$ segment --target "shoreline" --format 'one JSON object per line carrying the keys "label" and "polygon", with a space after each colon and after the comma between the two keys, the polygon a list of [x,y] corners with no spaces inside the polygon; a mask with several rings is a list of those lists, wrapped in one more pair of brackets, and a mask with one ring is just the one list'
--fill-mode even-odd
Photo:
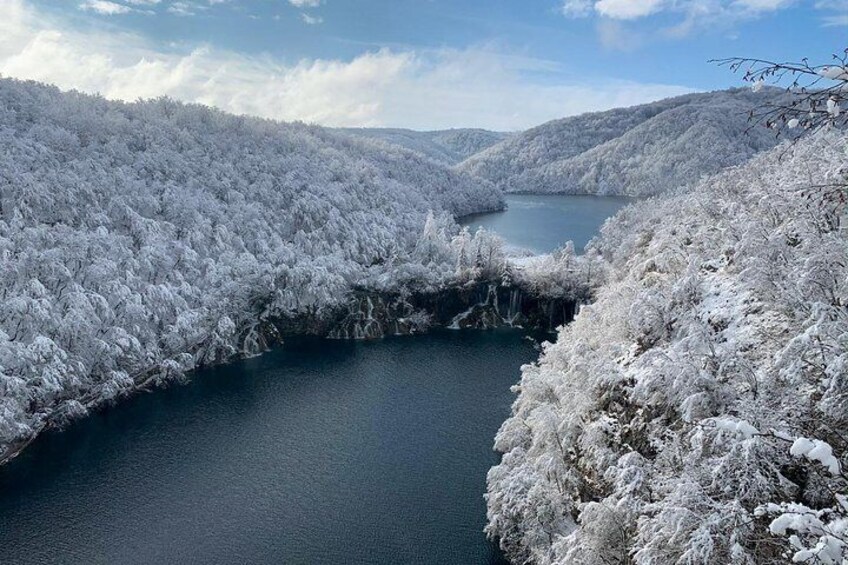
{"label": "shoreline", "polygon": [[[237,353],[196,365],[186,372],[177,372],[163,366],[168,359],[133,376],[133,387],[111,398],[99,399],[92,393],[74,400],[82,409],[71,413],[61,408],[45,417],[33,435],[6,447],[0,455],[0,468],[15,459],[45,432],[60,431],[67,425],[111,404],[117,404],[138,393],[165,386],[200,369],[229,364],[238,360],[264,354],[290,337],[305,336],[358,341],[381,339],[388,336],[416,335],[440,328],[456,330],[471,329],[494,329],[500,327],[519,327],[529,331],[555,331],[556,327],[571,322],[579,309],[579,298],[546,298],[533,295],[529,289],[522,289],[521,285],[505,285],[500,281],[481,279],[460,284],[450,285],[436,291],[414,293],[353,290],[346,304],[319,318],[309,314],[259,321],[241,331]],[[198,343],[193,352],[187,352],[194,356],[201,347]],[[248,347],[249,337],[253,345]]]}

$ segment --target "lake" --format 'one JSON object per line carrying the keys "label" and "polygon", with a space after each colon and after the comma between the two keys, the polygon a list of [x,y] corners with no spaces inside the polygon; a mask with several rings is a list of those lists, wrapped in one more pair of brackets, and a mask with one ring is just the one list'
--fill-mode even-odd
{"label": "lake", "polygon": [[66,432],[46,434],[0,472],[0,562],[12,564],[236,564],[399,564],[501,564],[500,555],[485,537],[485,475],[498,458],[492,450],[493,436],[508,414],[520,368],[538,354],[519,330],[457,332],[444,330],[423,336],[390,338],[367,343],[298,338],[263,356],[199,372],[190,384],[139,395],[71,426]]}
{"label": "lake", "polygon": [[[441,331],[422,336],[389,338],[369,343],[297,338],[260,357],[196,372],[189,384],[138,395],[75,423],[62,433],[47,433],[0,471],[0,563],[16,564],[314,564],[503,564],[502,556],[485,537],[485,474],[498,459],[492,448],[494,435],[509,412],[521,365],[536,359],[538,352],[520,330]],[[587,197],[509,196],[509,212],[476,217],[514,244],[547,251],[569,239],[584,243],[624,201]]]}
{"label": "lake", "polygon": [[509,246],[527,249],[536,253],[549,253],[570,240],[574,242],[575,249],[580,253],[588,242],[597,234],[600,226],[626,204],[633,202],[633,198],[613,196],[562,195],[537,195],[511,194],[506,196],[507,211],[472,215],[463,218],[461,223],[473,231],[480,227],[498,233]]}

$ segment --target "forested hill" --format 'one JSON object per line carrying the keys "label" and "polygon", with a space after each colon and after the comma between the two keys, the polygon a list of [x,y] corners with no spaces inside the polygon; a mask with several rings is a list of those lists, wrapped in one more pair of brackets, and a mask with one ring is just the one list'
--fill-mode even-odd
{"label": "forested hill", "polygon": [[237,117],[197,105],[185,105],[167,99],[125,104],[33,83],[2,79],[0,85],[0,462],[13,445],[34,436],[49,421],[62,420],[146,382],[170,378],[199,364],[224,359],[251,345],[252,328],[264,315],[315,315],[343,300],[351,287],[371,277],[390,286],[399,270],[433,273],[438,269],[421,265],[415,249],[429,211],[463,214],[502,207],[502,194],[490,184],[450,170],[405,150],[380,147],[322,128]]}
{"label": "forested hill", "polygon": [[524,366],[512,417],[500,428],[495,445],[504,458],[488,475],[489,534],[497,537],[516,563],[601,565],[619,562],[643,565],[688,564],[844,563],[848,526],[848,309],[848,238],[845,202],[845,134],[831,133],[811,135],[794,145],[782,146],[686,190],[643,200],[623,210],[604,226],[601,238],[589,247],[607,260],[610,274],[593,302],[545,349],[538,364]]}
{"label": "forested hill", "polygon": [[414,151],[438,162],[449,165],[454,165],[483,150],[511,136],[510,134],[479,129],[456,129],[433,131],[417,131],[406,129],[382,128],[346,128],[339,131],[361,137],[380,141],[405,148]]}
{"label": "forested hill", "polygon": [[756,94],[748,88],[686,95],[638,106],[588,114],[552,121],[507,139],[460,164],[457,168],[493,182],[506,191],[550,193],[649,195],[694,182],[725,167],[743,163],[758,152],[775,146],[777,142],[774,132],[764,128],[748,129],[748,112],[767,100],[785,96],[779,89],[767,88]]}

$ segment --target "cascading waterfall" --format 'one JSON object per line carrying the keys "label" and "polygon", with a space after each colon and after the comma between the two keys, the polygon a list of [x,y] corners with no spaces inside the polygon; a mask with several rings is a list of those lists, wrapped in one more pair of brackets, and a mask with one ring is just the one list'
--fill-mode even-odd
{"label": "cascading waterfall", "polygon": [[360,340],[380,338],[386,335],[406,335],[423,331],[433,325],[454,329],[487,329],[506,326],[552,331],[557,327],[572,320],[577,310],[577,304],[569,298],[539,297],[514,284],[499,284],[495,282],[486,282],[471,286],[458,285],[427,294],[398,296],[361,292],[354,297],[345,311],[329,332],[331,338]]}
{"label": "cascading waterfall", "polygon": [[521,313],[522,299],[522,294],[520,289],[516,288],[512,288],[510,291],[510,297],[509,306],[504,322],[510,326],[515,326],[519,325]]}
{"label": "cascading waterfall", "polygon": [[446,327],[449,329],[456,330],[462,329],[467,326],[463,325],[466,321],[466,320],[470,319],[474,311],[478,308],[478,304],[473,305],[467,310],[456,315],[450,322]]}
{"label": "cascading waterfall", "polygon": [[[378,320],[374,318],[374,303],[369,295],[366,299],[366,315],[363,321],[362,334],[364,338],[372,338],[381,337],[383,334],[382,326]],[[381,303],[382,305],[382,300],[380,298]]]}
{"label": "cascading waterfall", "polygon": [[376,297],[378,309],[375,305],[374,300],[370,295],[355,300],[355,307],[350,309],[344,321],[330,331],[329,337],[336,339],[353,339],[357,340],[378,338],[384,335],[383,326],[380,320],[375,315],[375,310],[385,311],[385,305],[381,297]]}
{"label": "cascading waterfall", "polygon": [[261,344],[263,340],[258,330],[258,324],[252,324],[245,336],[242,342],[242,355],[246,358],[256,356],[262,353],[265,348]]}
{"label": "cascading waterfall", "polygon": [[245,358],[257,356],[269,350],[271,345],[280,341],[281,337],[280,333],[274,325],[263,321],[252,324],[244,333],[240,343],[241,355]]}
{"label": "cascading waterfall", "polygon": [[457,315],[452,319],[447,327],[451,329],[475,328],[486,329],[511,324],[512,297],[510,301],[509,311],[505,315],[500,311],[499,288],[495,283],[489,283],[486,289],[484,297],[479,298],[483,293],[478,293],[478,301],[463,312]]}

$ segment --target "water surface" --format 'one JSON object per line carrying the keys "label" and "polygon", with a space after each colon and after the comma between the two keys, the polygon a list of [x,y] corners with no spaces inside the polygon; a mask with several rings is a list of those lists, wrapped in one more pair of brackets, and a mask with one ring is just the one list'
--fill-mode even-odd
{"label": "water surface", "polygon": [[355,564],[496,564],[502,559],[485,538],[485,475],[496,459],[491,440],[508,413],[513,396],[508,388],[519,379],[519,367],[538,354],[518,330],[449,332],[361,343],[297,338],[265,356],[198,372],[190,384],[140,395],[78,422],[62,433],[48,433],[0,471],[0,563],[17,564]]}
{"label": "water surface", "polygon": [[509,245],[528,249],[536,253],[548,253],[563,245],[568,240],[574,241],[576,251],[581,252],[590,239],[596,235],[606,219],[615,214],[619,209],[634,200],[627,197],[606,197],[579,195],[526,195],[512,194],[506,196],[507,211],[473,215],[463,218],[462,223],[474,230],[479,227],[498,233]]}

